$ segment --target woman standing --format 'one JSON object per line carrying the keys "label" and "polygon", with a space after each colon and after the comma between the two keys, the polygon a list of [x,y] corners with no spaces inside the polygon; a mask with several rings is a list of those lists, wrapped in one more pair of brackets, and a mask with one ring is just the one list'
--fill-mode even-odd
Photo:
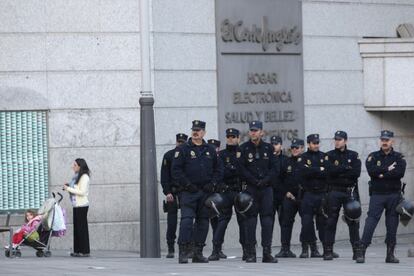
{"label": "woman standing", "polygon": [[63,189],[69,193],[73,208],[73,222],[74,244],[74,252],[70,254],[73,257],[90,257],[90,251],[88,227],[87,215],[89,206],[88,196],[89,188],[89,179],[90,171],[86,162],[84,159],[79,158],[73,163],[72,168],[75,174],[70,183],[65,183]]}

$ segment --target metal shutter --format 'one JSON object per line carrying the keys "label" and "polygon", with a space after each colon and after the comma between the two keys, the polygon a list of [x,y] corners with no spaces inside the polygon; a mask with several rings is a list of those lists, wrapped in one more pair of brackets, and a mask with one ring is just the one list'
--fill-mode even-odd
{"label": "metal shutter", "polygon": [[41,206],[48,194],[48,161],[47,116],[46,111],[24,111],[20,112],[0,112],[0,160],[1,164],[0,173],[0,210],[20,210],[32,208],[38,208]]}

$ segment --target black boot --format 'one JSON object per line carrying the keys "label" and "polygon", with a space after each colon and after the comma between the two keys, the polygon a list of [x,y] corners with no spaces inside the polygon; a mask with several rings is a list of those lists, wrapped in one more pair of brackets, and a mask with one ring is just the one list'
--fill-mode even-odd
{"label": "black boot", "polygon": [[308,243],[302,242],[302,251],[299,257],[302,258],[309,258],[309,247]]}
{"label": "black boot", "polygon": [[396,243],[388,243],[387,246],[387,254],[385,262],[388,263],[399,263],[399,259],[398,259],[394,256],[395,244]]}
{"label": "black boot", "polygon": [[178,261],[180,264],[187,263],[188,263],[188,251],[189,247],[188,244],[179,244],[179,257]]}
{"label": "black boot", "polygon": [[207,263],[209,262],[207,258],[203,256],[202,252],[203,250],[204,244],[195,244],[194,247],[192,261],[192,263]]}
{"label": "black boot", "polygon": [[246,245],[246,252],[247,254],[246,259],[246,263],[256,263],[256,250],[255,245]]}
{"label": "black boot", "polygon": [[242,259],[244,262],[247,258],[247,254],[248,256],[246,246],[244,245],[242,245]]}
{"label": "black boot", "polygon": [[316,242],[313,242],[308,245],[310,245],[311,257],[312,258],[319,258],[323,257],[318,250],[318,246],[317,246]]}
{"label": "black boot", "polygon": [[168,255],[167,253],[166,258],[174,258],[175,249],[174,248],[174,243],[168,243]]}
{"label": "black boot", "polygon": [[191,259],[193,258],[194,252],[194,242],[190,242],[192,243],[189,243],[187,247],[188,247],[187,254],[188,258]]}
{"label": "black boot", "polygon": [[224,254],[222,250],[222,245],[219,245],[219,249],[218,252],[220,259],[227,259],[227,255]]}
{"label": "black boot", "polygon": [[213,245],[213,249],[212,253],[208,258],[209,261],[218,261],[220,259],[219,252],[219,246],[217,245]]}
{"label": "black boot", "polygon": [[265,263],[276,263],[279,261],[271,255],[271,247],[269,246],[264,246],[263,249],[263,253],[262,262]]}
{"label": "black boot", "polygon": [[290,244],[287,244],[283,243],[281,247],[280,252],[275,255],[275,258],[295,258],[296,256],[290,249]]}
{"label": "black boot", "polygon": [[367,248],[364,244],[360,243],[356,248],[356,263],[365,263],[365,258],[366,248]]}
{"label": "black boot", "polygon": [[358,243],[353,243],[352,245],[352,249],[353,253],[352,260],[356,260],[357,257]]}
{"label": "black boot", "polygon": [[324,246],[324,250],[323,259],[326,260],[333,260],[334,256],[333,255],[333,245],[331,244],[325,244]]}

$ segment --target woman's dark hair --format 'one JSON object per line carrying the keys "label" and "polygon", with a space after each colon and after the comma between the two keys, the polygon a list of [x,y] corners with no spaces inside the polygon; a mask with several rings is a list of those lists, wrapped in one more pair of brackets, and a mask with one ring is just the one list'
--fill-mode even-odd
{"label": "woman's dark hair", "polygon": [[79,158],[75,160],[75,161],[80,168],[78,175],[78,176],[75,183],[78,183],[80,179],[83,174],[87,174],[89,176],[91,172],[90,171],[88,166],[85,160],[81,158]]}

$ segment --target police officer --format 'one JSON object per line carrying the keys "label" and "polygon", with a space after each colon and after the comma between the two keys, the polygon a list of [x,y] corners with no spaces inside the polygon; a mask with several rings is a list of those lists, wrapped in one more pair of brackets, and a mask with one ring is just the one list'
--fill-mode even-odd
{"label": "police officer", "polygon": [[[332,260],[334,257],[333,247],[335,240],[336,228],[341,206],[346,207],[347,202],[355,198],[359,199],[357,188],[357,182],[361,172],[361,162],[357,152],[349,150],[347,147],[347,143],[348,137],[346,131],[338,131],[334,133],[335,149],[328,152],[328,181],[329,191],[327,199],[327,210],[326,210],[328,217],[325,231],[324,252],[324,260]],[[349,229],[350,240],[354,254],[354,259],[359,240],[359,221],[352,221],[346,218],[345,219]]]}
{"label": "police officer", "polygon": [[[161,184],[163,192],[166,197],[164,204],[164,209],[167,213],[167,228],[166,237],[168,248],[168,254],[165,256],[168,258],[174,258],[174,248],[176,236],[178,206],[176,197],[178,192],[177,185],[173,182],[171,174],[171,167],[174,155],[175,148],[165,153],[163,159],[161,169]],[[188,138],[187,134],[179,133],[176,136],[176,147],[186,142]]]}
{"label": "police officer", "polygon": [[371,179],[369,185],[369,191],[370,197],[368,213],[365,223],[363,234],[361,240],[356,263],[365,263],[365,253],[366,249],[370,244],[376,227],[381,217],[383,211],[385,208],[386,237],[385,242],[387,245],[386,263],[399,263],[399,261],[394,255],[394,251],[396,243],[396,235],[399,221],[399,217],[396,208],[401,198],[401,180],[404,176],[406,168],[406,162],[403,155],[393,150],[394,138],[394,132],[387,130],[382,130],[380,138],[381,150],[370,153],[366,161],[366,168]]}
{"label": "police officer", "polygon": [[[219,140],[213,139],[209,139],[208,138],[207,143],[213,146],[218,154],[220,150],[221,143]],[[218,223],[218,216],[213,216],[215,217],[210,218],[210,223],[212,227],[213,233],[213,245],[214,243],[214,235],[215,235]],[[224,259],[228,257],[220,250],[219,253],[220,258],[222,258]],[[214,260],[214,259],[209,257],[209,260]]]}
{"label": "police officer", "polygon": [[[294,138],[291,143],[291,156],[282,162],[280,174],[283,181],[278,189],[283,193],[283,199],[280,217],[281,231],[281,249],[279,253],[275,255],[275,257],[288,258],[295,258],[296,256],[290,249],[291,236],[296,214],[299,213],[302,190],[302,177],[300,173],[300,169],[301,155],[304,149],[304,140]],[[300,241],[302,242],[302,235],[301,233]]]}
{"label": "police officer", "polygon": [[251,194],[254,199],[252,208],[246,214],[247,217],[245,222],[246,228],[246,251],[247,255],[246,262],[256,262],[256,236],[257,216],[260,215],[261,230],[262,236],[261,242],[263,249],[263,257],[262,262],[271,263],[275,263],[278,261],[271,254],[271,248],[273,228],[273,201],[272,180],[280,172],[276,172],[277,164],[273,152],[273,146],[262,140],[263,132],[263,123],[259,121],[252,121],[249,125],[249,134],[250,140],[241,145],[242,156],[240,161],[244,178],[247,183],[247,191]]}
{"label": "police officer", "polygon": [[209,260],[203,256],[202,252],[208,232],[208,210],[205,204],[206,198],[214,191],[215,187],[222,179],[222,168],[215,150],[212,146],[207,144],[203,138],[205,135],[205,127],[206,123],[202,121],[196,120],[192,122],[192,128],[191,137],[188,142],[178,147],[175,151],[172,166],[172,174],[173,178],[180,186],[180,191],[179,196],[181,211],[181,218],[179,234],[179,263],[187,263],[192,240],[194,243],[192,263],[205,263]]}
{"label": "police officer", "polygon": [[217,154],[220,150],[221,142],[218,140],[214,139],[211,139],[207,140],[207,143],[213,146],[214,146],[214,149],[215,147]]}
{"label": "police officer", "polygon": [[[279,176],[274,178],[273,183],[273,196],[274,216],[275,214],[274,223],[276,220],[276,214],[278,214],[278,219],[279,225],[281,224],[282,202],[283,202],[284,194],[281,188],[283,180],[281,174],[279,174]],[[280,168],[275,168],[277,173],[280,169],[281,165],[286,162],[287,158],[287,156],[283,154],[282,147],[282,138],[278,136],[272,136],[270,140],[271,145],[272,144],[274,152],[273,151],[274,155],[278,162],[276,163],[279,167]]]}
{"label": "police officer", "polygon": [[303,240],[302,245],[302,252],[300,257],[305,258],[309,256],[308,253],[310,246],[311,253],[311,257],[322,257],[318,250],[314,233],[314,217],[316,217],[316,228],[318,231],[320,241],[324,241],[324,234],[326,219],[322,210],[327,190],[327,169],[326,171],[328,159],[327,155],[319,150],[319,134],[312,134],[307,137],[308,150],[302,154],[300,168],[303,178],[303,185],[304,193],[301,205],[302,223],[302,227],[301,231]]}
{"label": "police officer", "polygon": [[[239,145],[239,130],[232,128],[226,129],[226,148],[219,152],[219,157],[224,167],[224,176],[222,185],[218,186],[218,192],[220,192],[224,200],[224,206],[220,215],[217,219],[217,225],[215,231],[213,231],[213,250],[208,259],[211,261],[216,261],[227,257],[222,251],[222,245],[224,241],[225,232],[232,216],[232,206],[233,208],[235,198],[240,191],[241,193],[242,187],[239,160],[241,156]],[[239,227],[239,241],[243,249],[245,242],[245,230],[243,226],[243,218],[239,213],[235,213]]]}

